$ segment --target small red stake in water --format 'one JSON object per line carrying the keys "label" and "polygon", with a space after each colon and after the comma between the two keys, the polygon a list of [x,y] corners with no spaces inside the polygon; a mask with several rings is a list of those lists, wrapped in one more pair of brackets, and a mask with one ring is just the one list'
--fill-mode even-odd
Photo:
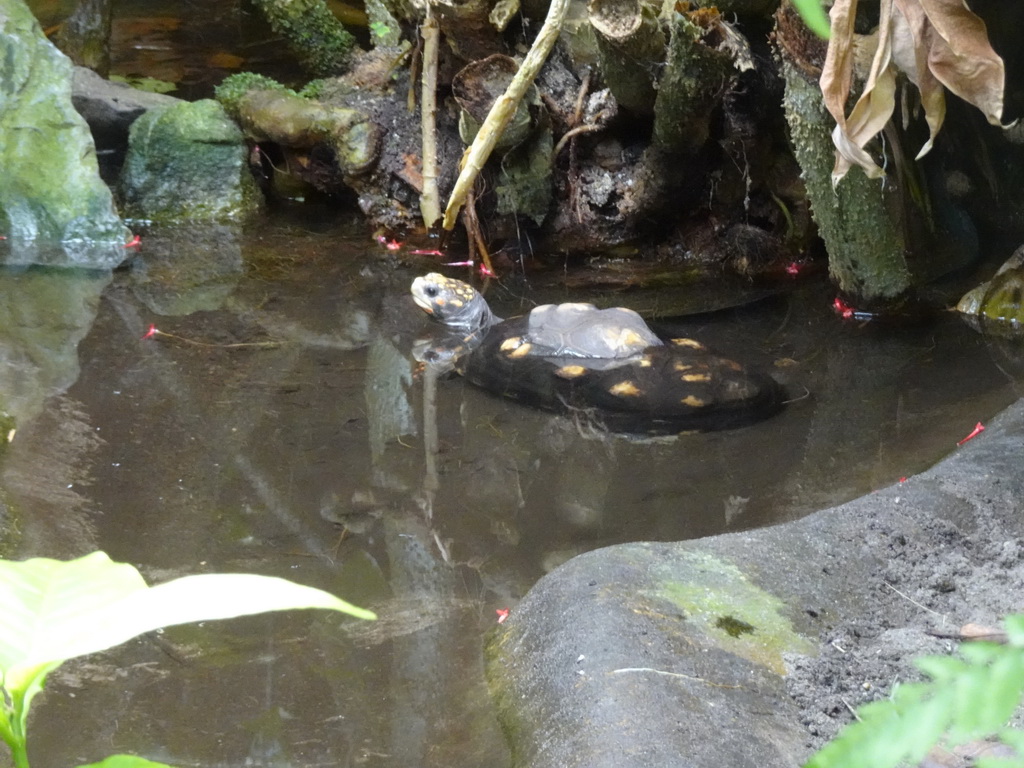
{"label": "small red stake in water", "polygon": [[964,438],[957,442],[957,445],[960,446],[972,439],[984,431],[985,427],[981,422],[978,422],[972,431]]}

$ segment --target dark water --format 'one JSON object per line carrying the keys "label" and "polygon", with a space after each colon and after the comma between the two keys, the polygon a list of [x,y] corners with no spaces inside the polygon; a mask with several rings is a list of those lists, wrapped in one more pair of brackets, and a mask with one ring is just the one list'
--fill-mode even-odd
{"label": "dark water", "polygon": [[[692,335],[738,358],[765,365],[786,384],[794,401],[777,418],[742,430],[643,443],[614,437],[489,397],[454,379],[439,381],[432,399],[408,352],[425,319],[406,296],[410,280],[429,266],[407,263],[373,245],[359,226],[326,225],[327,217],[281,213],[259,225],[150,233],[130,270],[90,274],[27,269],[0,273],[0,369],[6,406],[18,418],[19,430],[2,464],[4,496],[21,535],[15,555],[68,557],[99,549],[138,566],[151,582],[195,572],[243,571],[279,575],[332,591],[381,615],[372,625],[314,612],[290,612],[174,629],[62,666],[32,710],[31,755],[36,767],[73,765],[128,751],[179,766],[442,766],[454,768],[507,765],[508,755],[487,699],[480,647],[498,608],[511,608],[537,578],[578,552],[622,541],[691,538],[781,522],[896,481],[941,459],[972,428],[1020,395],[1021,351],[983,339],[950,315],[911,329],[866,329],[841,325],[831,313],[829,288],[817,284],[743,309],[661,325],[663,333]],[[115,25],[114,72],[178,82],[178,96],[205,97],[224,75],[241,67],[287,78],[281,46],[241,3],[122,2]],[[57,19],[71,6],[34,2]],[[502,309],[528,307],[508,296]],[[151,324],[165,335],[142,339]]]}
{"label": "dark water", "polygon": [[[242,571],[279,575],[327,589],[381,614],[373,625],[324,614],[296,612],[172,629],[63,667],[38,702],[31,725],[33,760],[39,766],[71,765],[126,750],[181,766],[501,766],[508,756],[488,705],[480,648],[498,608],[511,607],[539,576],[578,552],[622,541],[690,538],[772,524],[896,481],[946,455],[969,430],[1018,396],[1021,366],[1016,350],[985,341],[950,314],[911,329],[866,329],[842,325],[831,313],[829,288],[817,284],[742,309],[663,324],[661,331],[690,334],[739,358],[766,365],[785,382],[794,400],[779,417],[742,430],[645,442],[613,437],[479,393],[457,379],[441,380],[430,404],[408,351],[425,320],[407,297],[408,284],[427,264],[405,264],[370,241],[360,229],[279,214],[242,234],[228,227],[151,233],[132,267],[112,274],[25,270],[3,272],[4,339],[0,372],[20,428],[4,462],[4,491],[22,535],[18,555],[74,556],[98,548],[138,566],[152,582],[194,572]],[[162,334],[142,339],[151,324]]]}

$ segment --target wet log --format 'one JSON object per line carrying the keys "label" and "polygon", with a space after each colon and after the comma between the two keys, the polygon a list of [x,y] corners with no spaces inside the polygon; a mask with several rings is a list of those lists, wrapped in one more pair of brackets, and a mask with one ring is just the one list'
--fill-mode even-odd
{"label": "wet log", "polygon": [[665,58],[666,40],[657,17],[657,8],[637,0],[591,0],[589,6],[590,22],[597,35],[600,71],[605,82],[621,107],[638,114],[650,114],[654,112],[657,93],[656,74]]}
{"label": "wet log", "polygon": [[323,0],[254,0],[254,4],[262,11],[275,33],[281,35],[303,68],[317,78],[344,72],[355,42],[353,37],[331,13]]}
{"label": "wet log", "polygon": [[324,143],[334,151],[337,168],[346,176],[362,174],[369,170],[377,159],[381,131],[359,110],[326,106],[282,90],[252,89],[238,100],[237,117],[245,133],[255,141],[272,141],[284,147],[307,148]]}
{"label": "wet log", "polygon": [[784,4],[777,16],[776,44],[780,53],[785,84],[784,106],[794,153],[802,171],[814,217],[829,254],[831,275],[841,291],[865,303],[887,302],[903,296],[911,288],[911,275],[904,255],[908,246],[904,236],[903,214],[904,207],[894,186],[878,179],[870,179],[859,169],[853,169],[834,189],[832,182],[835,149],[830,136],[836,123],[826,109],[818,79],[824,59],[824,43],[810,33],[790,6]]}

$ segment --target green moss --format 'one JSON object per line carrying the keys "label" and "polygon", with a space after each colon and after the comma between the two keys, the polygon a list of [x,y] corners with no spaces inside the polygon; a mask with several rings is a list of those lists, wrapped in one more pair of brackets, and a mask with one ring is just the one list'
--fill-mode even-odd
{"label": "green moss", "polygon": [[261,198],[246,164],[246,151],[241,131],[218,103],[212,100],[182,102],[169,107],[150,109],[131,126],[128,152],[122,172],[119,186],[124,207],[130,215],[160,223],[175,221],[211,221],[232,219],[259,210]]}
{"label": "green moss", "polygon": [[324,78],[320,78],[311,81],[304,86],[298,93],[300,97],[314,100],[318,100],[323,97],[326,87],[330,81]]}
{"label": "green moss", "polygon": [[273,0],[255,0],[275,32],[283,37],[304,68],[315,76],[319,77],[342,73],[345,69],[355,41],[331,12],[323,0],[293,0],[283,3]]}
{"label": "green moss", "polygon": [[785,673],[783,658],[784,652],[814,653],[814,643],[794,631],[791,623],[782,613],[785,606],[780,599],[751,583],[740,569],[707,553],[687,551],[671,566],[664,567],[659,575],[659,586],[650,596],[668,600],[685,613],[689,624],[699,629],[724,650],[769,668],[780,675]]}
{"label": "green moss", "polygon": [[783,63],[786,88],[784,104],[795,156],[800,166],[814,217],[829,254],[830,273],[842,292],[867,301],[897,298],[909,290],[911,278],[905,257],[906,247],[897,191],[883,185],[882,180],[868,178],[860,168],[853,168],[835,189],[832,185],[831,174],[835,158],[835,148],[830,138],[834,122],[825,108],[818,83],[809,81],[791,64]]}
{"label": "green moss", "polygon": [[751,634],[755,632],[755,627],[732,616],[721,616],[715,621],[715,626],[735,638],[745,634]]}
{"label": "green moss", "polygon": [[294,91],[273,79],[262,75],[250,72],[242,72],[227,77],[215,88],[214,97],[233,118],[237,120],[240,110],[239,105],[243,97],[251,90],[278,90],[292,95],[296,95]]}

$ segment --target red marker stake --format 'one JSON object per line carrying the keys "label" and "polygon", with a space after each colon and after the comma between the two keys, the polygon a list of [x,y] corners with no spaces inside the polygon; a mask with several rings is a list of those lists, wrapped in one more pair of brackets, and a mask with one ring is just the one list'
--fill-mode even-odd
{"label": "red marker stake", "polygon": [[961,446],[968,441],[972,439],[984,431],[985,427],[981,422],[978,422],[972,431],[965,437],[956,443],[959,446]]}

